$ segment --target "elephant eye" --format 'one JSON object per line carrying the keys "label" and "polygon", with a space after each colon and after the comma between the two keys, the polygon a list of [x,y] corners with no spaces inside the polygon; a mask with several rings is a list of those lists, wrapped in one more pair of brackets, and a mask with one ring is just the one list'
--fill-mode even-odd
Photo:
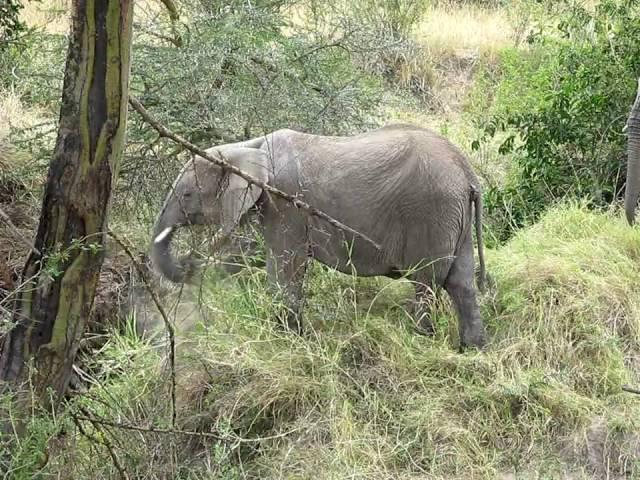
{"label": "elephant eye", "polygon": [[184,200],[185,199],[188,199],[192,197],[192,193],[190,192],[185,192],[183,195]]}

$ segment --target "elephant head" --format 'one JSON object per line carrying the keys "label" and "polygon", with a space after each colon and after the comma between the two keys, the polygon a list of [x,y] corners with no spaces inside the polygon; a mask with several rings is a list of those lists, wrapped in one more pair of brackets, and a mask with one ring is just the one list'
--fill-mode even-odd
{"label": "elephant head", "polygon": [[640,80],[639,78],[637,95],[627,122],[628,146],[628,154],[627,175],[625,195],[625,211],[628,222],[632,225],[635,219],[635,213],[640,193]]}
{"label": "elephant head", "polygon": [[[170,252],[171,241],[177,228],[190,225],[208,225],[213,227],[222,238],[228,236],[258,199],[262,192],[260,188],[249,183],[244,179],[201,157],[196,157],[187,163],[178,176],[155,223],[151,253],[152,261],[161,274],[171,281],[178,283],[187,280],[188,266],[186,262],[176,259]],[[267,164],[268,158],[266,152],[260,149],[235,146],[221,147],[206,150],[211,155],[221,154],[226,161],[263,182],[268,181]]]}

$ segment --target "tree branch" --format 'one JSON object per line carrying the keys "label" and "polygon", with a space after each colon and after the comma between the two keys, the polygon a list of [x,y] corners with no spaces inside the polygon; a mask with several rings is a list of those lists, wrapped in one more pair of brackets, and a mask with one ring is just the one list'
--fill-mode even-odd
{"label": "tree branch", "polygon": [[283,438],[300,430],[296,428],[278,434],[254,438],[245,438],[237,436],[227,436],[220,435],[210,432],[202,432],[173,429],[160,428],[152,426],[146,427],[139,426],[127,423],[118,422],[96,417],[90,414],[83,409],[84,415],[74,414],[74,418],[85,421],[110,427],[147,433],[161,434],[178,435],[216,439],[220,441],[250,444],[255,443]]}
{"label": "tree branch", "polygon": [[222,169],[239,176],[249,183],[257,186],[269,193],[288,201],[296,207],[307,211],[311,215],[320,218],[336,228],[349,233],[362,239],[368,242],[378,250],[381,250],[381,246],[369,237],[340,222],[327,214],[301,200],[295,196],[282,191],[267,184],[259,180],[240,169],[230,164],[222,158],[217,158],[181,137],[162,125],[153,118],[139,101],[134,96],[129,96],[129,102],[134,109],[143,117],[145,121],[158,131],[160,135],[170,139],[180,144],[193,153],[221,167]]}
{"label": "tree branch", "polygon": [[[80,420],[86,417],[77,418],[74,414],[72,417],[74,422],[78,428],[79,432],[89,440],[95,443],[104,445],[112,459],[113,464],[118,471],[121,479],[127,480],[131,479],[119,459],[110,441],[104,435],[99,438],[91,434],[85,430]],[[96,430],[100,431],[97,425],[98,424],[87,417],[85,418],[91,423]],[[83,413],[84,409],[82,409]]]}
{"label": "tree branch", "polygon": [[179,16],[176,5],[175,4],[172,0],[160,0],[163,5],[167,8],[171,20],[174,21],[178,20]]}

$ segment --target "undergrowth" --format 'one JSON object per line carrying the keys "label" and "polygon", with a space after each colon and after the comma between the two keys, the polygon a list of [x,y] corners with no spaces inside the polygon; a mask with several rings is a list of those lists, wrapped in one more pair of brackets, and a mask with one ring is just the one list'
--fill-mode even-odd
{"label": "undergrowth", "polygon": [[[84,421],[85,437],[71,425],[57,448],[50,447],[48,473],[76,472],[74,478],[112,478],[118,474],[113,458],[134,478],[535,478],[594,478],[594,473],[612,478],[635,478],[640,475],[639,398],[620,390],[623,384],[639,384],[640,332],[640,232],[625,225],[617,214],[588,212],[582,205],[552,208],[537,225],[521,232],[500,249],[488,251],[490,271],[497,285],[482,298],[482,310],[492,339],[488,351],[457,353],[457,322],[445,294],[438,300],[435,313],[437,333],[433,339],[414,335],[406,309],[411,292],[408,282],[349,277],[315,265],[307,283],[306,336],[285,333],[268,319],[273,309],[272,297],[265,291],[263,270],[243,272],[238,278],[206,279],[198,292],[182,293],[196,304],[201,323],[177,336],[177,429],[209,433],[210,437],[139,432]],[[67,415],[83,406],[91,415],[119,423],[170,428],[169,378],[165,350],[155,344],[162,336],[140,341],[133,333],[114,334],[100,354],[92,357],[101,380],[68,405]],[[86,436],[107,439],[102,446]]]}

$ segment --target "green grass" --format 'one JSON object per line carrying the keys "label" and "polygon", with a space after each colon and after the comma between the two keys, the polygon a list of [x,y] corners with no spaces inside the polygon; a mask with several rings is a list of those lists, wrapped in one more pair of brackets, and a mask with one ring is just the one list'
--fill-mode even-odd
{"label": "green grass", "polygon": [[[440,479],[549,478],[593,479],[593,469],[613,475],[640,476],[640,398],[621,391],[621,384],[639,385],[640,331],[640,231],[628,227],[617,214],[593,213],[577,205],[553,208],[538,224],[518,234],[502,248],[488,251],[489,268],[497,287],[482,298],[482,308],[492,340],[487,353],[457,353],[457,321],[444,294],[436,310],[438,332],[433,340],[412,334],[406,308],[411,289],[406,282],[352,278],[315,266],[307,284],[307,337],[284,333],[268,320],[274,304],[264,288],[264,271],[246,273],[242,280],[206,281],[201,292],[188,294],[191,301],[200,297],[200,324],[179,334],[177,368],[178,428],[217,433],[223,440],[141,433],[84,424],[87,431],[111,439],[113,451],[129,474],[138,478],[327,478],[431,478]],[[69,406],[74,410],[80,402],[103,418],[142,425],[169,426],[169,377],[163,350],[130,334],[115,334],[95,361],[101,383]],[[74,466],[78,478],[113,478],[117,473],[107,448],[69,434],[63,449],[51,453],[48,469],[53,473]]]}

